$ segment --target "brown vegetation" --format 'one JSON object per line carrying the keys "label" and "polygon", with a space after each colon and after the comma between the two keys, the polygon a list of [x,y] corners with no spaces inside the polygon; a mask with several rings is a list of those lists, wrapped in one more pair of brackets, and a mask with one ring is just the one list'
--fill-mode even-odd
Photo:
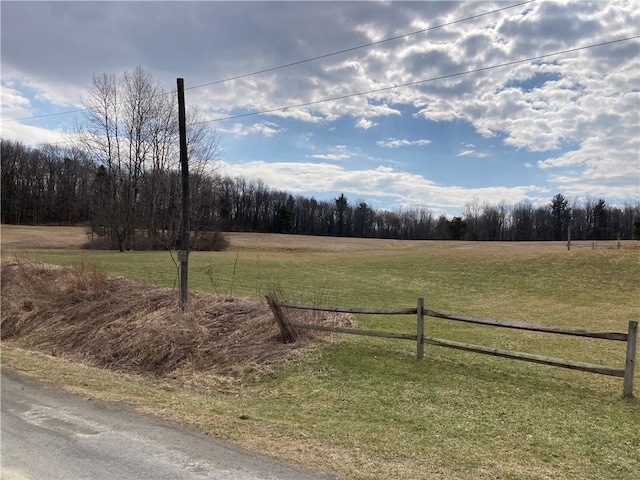
{"label": "brown vegetation", "polygon": [[89,241],[88,228],[79,226],[44,226],[10,225],[3,224],[1,227],[1,244],[3,253],[16,252],[20,252],[28,250],[74,250],[85,248]]}
{"label": "brown vegetation", "polygon": [[[1,337],[20,346],[110,369],[159,376],[169,380],[198,385],[202,389],[227,387],[246,376],[257,376],[273,372],[274,367],[297,357],[322,339],[323,335],[303,335],[294,345],[278,342],[279,331],[265,302],[258,300],[192,293],[190,297],[190,312],[182,313],[177,306],[177,293],[173,290],[105,276],[94,267],[65,268],[21,260],[2,260],[1,294],[2,304]],[[351,320],[346,315],[316,315],[315,320],[323,324],[350,326]]]}

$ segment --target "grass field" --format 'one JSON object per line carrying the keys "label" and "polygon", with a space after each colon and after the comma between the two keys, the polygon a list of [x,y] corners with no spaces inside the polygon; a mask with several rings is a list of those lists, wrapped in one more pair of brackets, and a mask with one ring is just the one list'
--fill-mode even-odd
{"label": "grass field", "polygon": [[[267,378],[246,383],[235,395],[200,395],[145,378],[79,366],[67,361],[3,345],[3,364],[37,375],[93,397],[126,401],[145,411],[174,419],[273,456],[337,474],[346,479],[469,479],[482,478],[535,479],[635,479],[640,465],[640,404],[637,399],[621,399],[622,379],[425,346],[425,360],[415,360],[415,343],[379,339],[344,337]],[[385,308],[414,306],[417,297],[425,297],[425,305],[431,309],[532,322],[626,332],[628,320],[640,318],[640,252],[636,242],[601,244],[595,249],[575,244],[569,252],[563,243],[489,243],[364,240],[253,234],[229,234],[231,248],[226,252],[190,254],[190,287],[197,290],[261,298],[270,288],[285,292],[290,300],[343,306]],[[173,287],[178,273],[170,253],[86,251],[73,248],[86,239],[83,231],[2,226],[2,255],[29,258],[62,265],[95,264],[106,273]],[[619,367],[624,363],[624,344],[476,326],[427,319],[425,329],[427,335]],[[416,319],[409,317],[357,316],[360,327],[412,333]],[[640,372],[636,371],[636,396],[640,395]]]}

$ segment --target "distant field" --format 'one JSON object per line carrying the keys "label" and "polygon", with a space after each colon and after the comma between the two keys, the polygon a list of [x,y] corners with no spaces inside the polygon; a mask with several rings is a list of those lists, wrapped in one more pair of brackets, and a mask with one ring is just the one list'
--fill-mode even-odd
{"label": "distant field", "polygon": [[87,228],[81,227],[40,227],[16,225],[0,225],[0,231],[1,245],[3,254],[19,251],[30,250],[67,249],[78,249],[88,242],[87,232]]}
{"label": "distant field", "polygon": [[[247,383],[239,394],[205,396],[160,385],[153,380],[78,367],[63,360],[3,347],[3,363],[48,378],[95,397],[128,401],[143,410],[195,425],[202,430],[284,459],[340,474],[346,479],[495,479],[635,479],[640,465],[640,404],[637,399],[622,400],[620,379],[426,346],[424,361],[416,361],[413,342],[341,336],[340,343],[329,343],[312,358],[295,362],[271,377]],[[640,319],[640,252],[637,242],[574,243],[570,252],[563,242],[533,243],[501,243],[402,241],[257,234],[228,234],[232,247],[224,252],[196,252],[190,256],[190,287],[197,290],[260,298],[271,288],[285,293],[291,300],[344,306],[384,308],[414,306],[417,297],[424,297],[427,308],[499,318],[624,332],[630,319]],[[176,264],[168,252],[111,252],[79,250],[86,238],[83,229],[2,226],[2,255],[25,257],[62,265],[95,265],[107,273],[165,286],[176,285]],[[427,319],[426,334],[455,340],[620,367],[624,359],[624,344],[467,325]],[[412,333],[415,320],[411,317],[357,316],[360,327]],[[636,396],[640,396],[640,370],[636,370]]]}

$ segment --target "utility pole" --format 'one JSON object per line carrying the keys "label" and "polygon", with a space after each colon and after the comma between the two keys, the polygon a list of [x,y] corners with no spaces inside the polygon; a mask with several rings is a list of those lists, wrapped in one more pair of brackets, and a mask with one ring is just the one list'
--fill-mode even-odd
{"label": "utility pole", "polygon": [[178,77],[177,81],[179,125],[180,158],[182,178],[182,237],[181,250],[178,251],[178,258],[180,262],[180,307],[182,311],[186,311],[188,306],[188,266],[189,244],[190,231],[189,218],[189,174],[186,135],[186,120],[184,90],[184,79]]}

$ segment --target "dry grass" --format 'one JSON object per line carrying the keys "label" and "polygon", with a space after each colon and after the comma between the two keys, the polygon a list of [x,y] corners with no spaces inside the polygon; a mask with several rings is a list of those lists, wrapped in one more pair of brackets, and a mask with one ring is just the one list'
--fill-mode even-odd
{"label": "dry grass", "polygon": [[[419,250],[427,248],[435,244],[447,246],[446,250],[453,253],[476,249],[481,244],[484,250],[493,249],[501,254],[521,252],[538,253],[553,250],[566,250],[566,242],[458,242],[420,241],[310,236],[261,233],[226,232],[225,236],[231,244],[230,251],[257,252],[290,257],[297,254],[303,254],[307,257],[311,254],[347,254],[351,256],[365,256],[376,253],[385,254]],[[34,250],[81,250],[88,242],[88,229],[84,227],[62,227],[7,225],[2,225],[0,231],[3,254]],[[640,241],[576,241],[572,242],[572,249],[584,250],[593,249],[640,249]]]}
{"label": "dry grass", "polygon": [[28,250],[45,250],[55,249],[72,250],[81,248],[88,243],[88,239],[87,235],[88,229],[85,227],[50,227],[15,225],[1,225],[0,231],[3,253],[14,252]]}
{"label": "dry grass", "polygon": [[296,235],[261,233],[230,232],[225,235],[230,242],[232,249],[246,251],[265,251],[265,247],[269,248],[272,252],[292,254],[299,253],[347,253],[356,254],[382,250],[386,252],[410,249],[422,242],[403,241],[386,239],[377,239]]}
{"label": "dry grass", "polygon": [[[268,306],[260,300],[191,293],[190,298],[190,312],[184,313],[177,307],[177,293],[172,289],[155,287],[120,278],[109,278],[93,267],[65,268],[21,260],[4,260],[2,264],[2,313],[1,330],[2,340],[9,339],[16,345],[83,362],[89,365],[136,373],[150,374],[193,386],[197,384],[199,390],[225,390],[247,376],[259,376],[271,373],[273,369],[302,354],[323,336],[315,334],[303,334],[295,344],[284,344],[278,341],[279,332]],[[350,325],[348,316],[317,315],[315,320],[322,324]]]}
{"label": "dry grass", "polygon": [[[355,253],[374,250],[393,250],[411,248],[412,242],[392,240],[379,240],[351,238],[320,237],[278,234],[229,232],[224,235],[230,241],[232,250],[255,251],[264,251],[266,245],[271,246],[274,253],[333,253],[350,252]],[[2,239],[2,247],[5,253],[33,250],[55,250],[59,249],[70,250],[84,248],[88,241],[88,229],[84,227],[61,227],[10,225],[2,225],[0,232]]]}

